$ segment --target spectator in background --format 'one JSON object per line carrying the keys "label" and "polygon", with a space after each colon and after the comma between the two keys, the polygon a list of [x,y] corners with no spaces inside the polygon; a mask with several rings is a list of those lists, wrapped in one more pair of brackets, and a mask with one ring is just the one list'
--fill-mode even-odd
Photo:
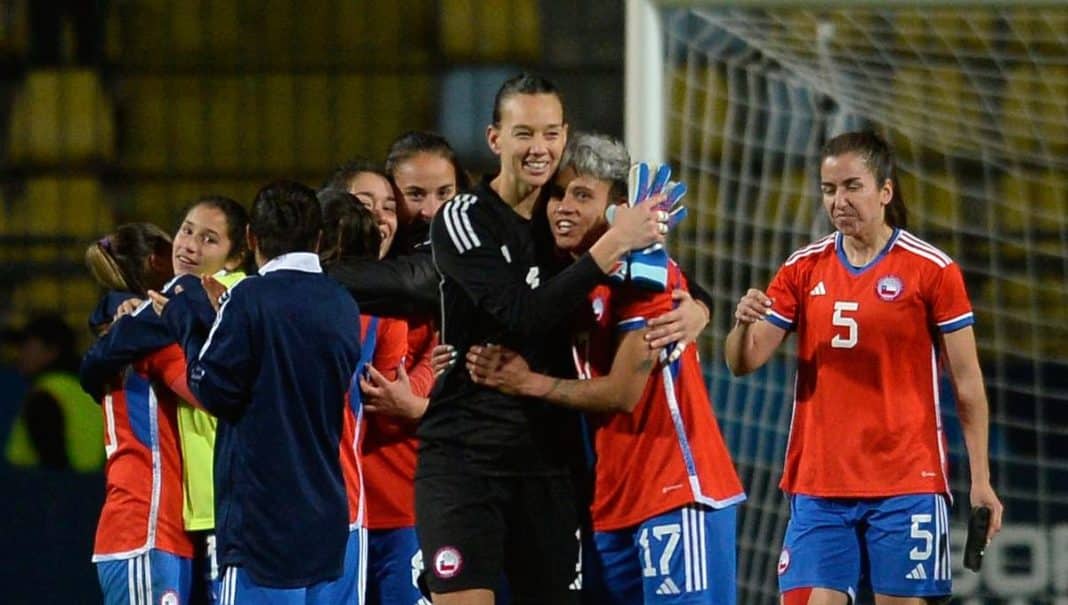
{"label": "spectator in background", "polygon": [[16,336],[18,343],[17,369],[31,385],[13,425],[6,451],[7,462],[15,466],[92,472],[101,470],[104,461],[103,440],[103,424],[99,408],[79,386],[77,373],[79,362],[75,332],[59,315],[43,314],[32,318]]}

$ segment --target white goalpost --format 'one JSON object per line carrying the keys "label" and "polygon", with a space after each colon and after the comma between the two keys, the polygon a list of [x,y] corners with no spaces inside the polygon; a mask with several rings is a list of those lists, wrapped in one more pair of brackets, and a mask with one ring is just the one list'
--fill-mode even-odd
{"label": "white goalpost", "polygon": [[[1006,530],[991,547],[981,574],[960,570],[962,530],[953,537],[954,594],[968,602],[1068,604],[1068,3],[1048,1],[991,2],[870,0],[802,2],[776,1],[626,0],[625,139],[635,161],[668,162],[688,186],[689,217],[670,244],[675,258],[714,295],[713,319],[701,345],[710,394],[749,495],[739,522],[739,603],[777,603],[776,567],[788,510],[777,487],[789,426],[793,367],[791,342],[764,370],[744,379],[729,378],[721,348],[738,299],[747,287],[764,287],[788,253],[832,230],[818,206],[818,153],[823,141],[847,129],[872,128],[886,135],[898,151],[902,191],[909,209],[909,229],[944,250],[961,264],[977,317],[976,332],[991,405],[991,461],[996,486],[1006,506]],[[959,526],[967,515],[967,463],[952,402],[943,406],[956,504],[952,515]]]}

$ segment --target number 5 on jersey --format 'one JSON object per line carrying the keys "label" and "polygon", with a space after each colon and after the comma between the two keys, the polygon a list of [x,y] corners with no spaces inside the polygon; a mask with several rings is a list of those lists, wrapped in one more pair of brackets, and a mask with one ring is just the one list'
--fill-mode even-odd
{"label": "number 5 on jersey", "polygon": [[831,347],[838,348],[850,349],[855,347],[858,341],[858,325],[855,318],[844,314],[848,312],[856,312],[859,308],[859,303],[852,301],[835,301],[832,320],[832,324],[837,327],[841,327],[846,329],[844,337],[841,333],[835,334],[831,340]]}

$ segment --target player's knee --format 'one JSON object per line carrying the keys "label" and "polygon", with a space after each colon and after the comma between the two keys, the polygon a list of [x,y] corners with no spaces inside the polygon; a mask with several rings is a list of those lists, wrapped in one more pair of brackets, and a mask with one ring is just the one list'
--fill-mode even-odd
{"label": "player's knee", "polygon": [[803,587],[789,590],[781,594],[781,605],[808,605],[812,591],[812,587]]}

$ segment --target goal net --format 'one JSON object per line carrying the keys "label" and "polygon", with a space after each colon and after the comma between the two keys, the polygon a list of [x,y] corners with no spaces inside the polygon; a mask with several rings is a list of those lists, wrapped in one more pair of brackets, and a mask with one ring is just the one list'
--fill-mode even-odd
{"label": "goal net", "polygon": [[[756,2],[725,3],[632,1],[628,3],[627,138],[636,159],[667,160],[688,184],[690,215],[674,239],[673,251],[681,264],[712,292],[717,303],[702,348],[711,393],[750,498],[743,507],[739,530],[740,603],[777,603],[776,570],[788,510],[778,485],[791,413],[793,339],[760,373],[731,380],[723,361],[722,345],[737,301],[748,287],[763,288],[790,252],[832,230],[819,204],[819,148],[828,138],[846,130],[871,127],[885,134],[896,148],[911,230],[960,262],[976,312],[976,330],[991,408],[991,456],[995,485],[1006,506],[1006,528],[990,549],[981,574],[960,570],[963,530],[953,536],[954,592],[967,602],[1066,603],[1068,595],[1068,200],[1068,4],[1018,2],[999,7],[926,2],[924,6],[860,2],[815,8]],[[955,522],[959,531],[969,510],[967,461],[949,386],[945,385],[943,412],[950,452]]]}

